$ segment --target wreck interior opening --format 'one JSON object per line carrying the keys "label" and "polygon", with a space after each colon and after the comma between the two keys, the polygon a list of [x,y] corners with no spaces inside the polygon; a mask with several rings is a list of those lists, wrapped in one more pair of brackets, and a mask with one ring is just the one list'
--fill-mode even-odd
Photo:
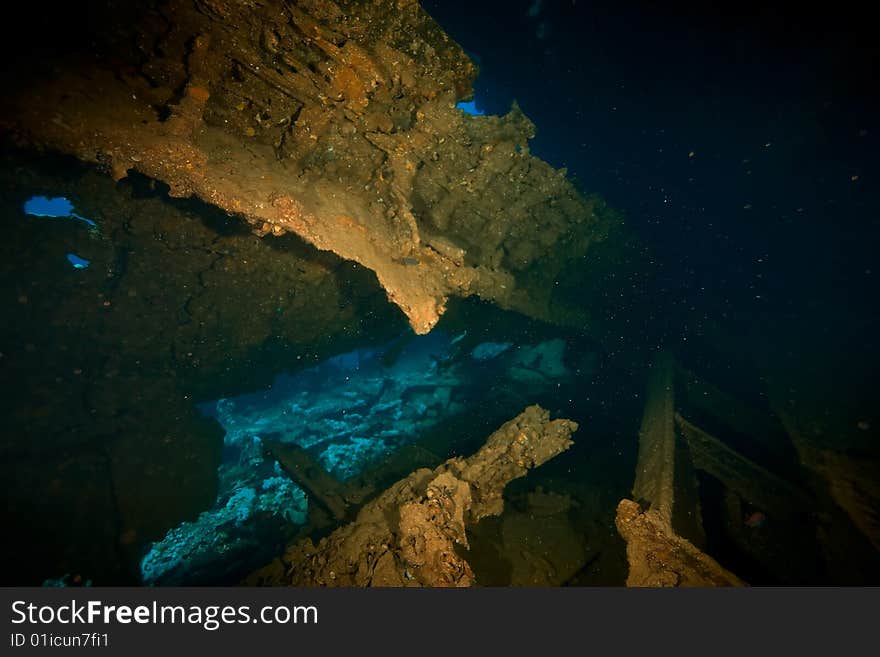
{"label": "wreck interior opening", "polygon": [[[733,165],[708,162],[705,189],[687,202],[723,195],[737,198],[727,218],[696,211],[672,226],[663,196],[688,196],[684,188],[637,196],[634,186],[655,187],[665,163],[599,166],[619,145],[596,144],[580,160],[546,137],[562,105],[535,101],[545,88],[505,88],[496,73],[504,30],[475,44],[454,3],[274,2],[246,12],[240,2],[174,0],[61,8],[40,44],[7,41],[0,180],[4,437],[0,468],[5,500],[4,583],[188,584],[360,583],[329,568],[291,576],[290,558],[313,564],[323,544],[344,555],[345,530],[384,505],[396,484],[429,469],[445,484],[411,484],[422,504],[434,504],[440,491],[465,509],[466,536],[449,520],[456,555],[435,573],[401,548],[393,552],[401,583],[508,585],[623,585],[646,571],[642,583],[852,584],[877,582],[876,313],[870,303],[873,219],[877,198],[850,186],[874,170],[866,162],[831,190],[834,206],[798,193],[810,164],[774,182],[781,198],[802,203],[755,220],[752,205],[773,205],[768,183],[736,191],[721,186]],[[503,511],[478,498],[476,478],[467,496],[447,481],[492,433],[514,440],[541,432],[560,441],[545,464],[537,457],[504,478]],[[526,2],[504,25],[542,48],[540,71],[573,59],[563,38],[551,46],[565,14],[550,3]],[[643,553],[685,555],[696,571],[655,572]],[[504,423],[534,404],[580,427],[552,428],[534,411],[515,429]],[[744,168],[769,171],[786,157],[760,143]],[[634,126],[634,99],[609,93],[627,118],[591,119]],[[373,583],[397,582],[379,557],[366,557]],[[653,130],[625,148],[656,150],[666,143]],[[703,176],[685,142],[676,145],[690,177]],[[849,212],[854,224],[832,230],[821,219]],[[647,528],[659,528],[670,544],[647,549]],[[692,228],[697,221],[719,222],[720,229]],[[805,211],[821,218],[792,226]],[[704,149],[730,152],[706,138]]]}

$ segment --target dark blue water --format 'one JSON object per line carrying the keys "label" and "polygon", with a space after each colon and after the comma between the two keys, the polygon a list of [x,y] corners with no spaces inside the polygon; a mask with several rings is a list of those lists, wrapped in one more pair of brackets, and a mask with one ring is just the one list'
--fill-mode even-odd
{"label": "dark blue water", "polygon": [[[877,76],[880,52],[864,10],[854,6],[839,10],[758,3],[553,2],[525,0],[499,5],[428,1],[423,4],[481,65],[474,95],[478,108],[504,114],[515,100],[538,127],[531,151],[568,171],[585,190],[598,191],[620,210],[651,252],[657,275],[639,284],[651,303],[644,314],[622,299],[620,312],[632,316],[612,352],[633,354],[662,345],[673,350],[680,363],[761,412],[786,424],[789,436],[727,434],[728,444],[780,472],[813,472],[825,466],[814,450],[847,455],[848,464],[831,476],[854,490],[875,490],[856,504],[876,506],[878,441],[880,324],[877,254],[880,220]],[[705,526],[714,553],[755,582],[785,581],[793,573],[767,573],[768,537],[751,535],[737,557],[719,536],[730,532],[720,498],[713,501],[712,482],[702,485]],[[785,545],[805,528],[796,521],[773,540]],[[610,403],[619,405],[632,392],[624,381]],[[803,551],[801,573],[822,571]],[[742,555],[761,543],[764,563]],[[861,523],[876,527],[876,514],[868,510]],[[821,516],[823,505],[816,501],[813,511]]]}
{"label": "dark blue water", "polygon": [[[482,65],[475,96],[481,108],[503,114],[515,99],[538,127],[532,151],[558,166],[565,166],[584,188],[604,194],[653,251],[660,270],[650,290],[657,302],[650,328],[659,341],[688,353],[707,367],[727,367],[707,352],[729,350],[720,360],[750,359],[779,371],[797,369],[797,362],[818,357],[828,360],[814,378],[839,372],[848,397],[862,415],[876,415],[872,371],[878,355],[877,245],[880,234],[878,97],[875,84],[880,54],[865,17],[856,7],[840,12],[754,3],[521,2],[474,4],[428,0],[424,6]],[[741,337],[739,344],[718,345],[728,333]]]}

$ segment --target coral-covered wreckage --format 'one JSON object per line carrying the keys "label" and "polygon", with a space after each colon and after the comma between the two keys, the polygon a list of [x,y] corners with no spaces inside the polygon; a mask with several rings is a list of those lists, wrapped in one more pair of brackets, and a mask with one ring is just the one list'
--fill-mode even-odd
{"label": "coral-covered wreckage", "polygon": [[293,545],[281,557],[249,577],[247,583],[257,585],[337,586],[470,586],[476,581],[471,566],[456,551],[456,546],[468,546],[466,528],[487,516],[499,515],[503,509],[502,493],[507,484],[565,450],[571,445],[570,437],[579,425],[564,419],[550,420],[546,410],[533,405],[494,432],[479,451],[468,458],[456,457],[433,469],[419,469],[389,488],[362,508],[352,522],[338,529],[315,545],[309,538]]}
{"label": "coral-covered wreckage", "polygon": [[[3,584],[35,584],[51,578],[100,583],[228,583],[316,585],[466,585],[488,583],[557,585],[576,582],[588,564],[587,538],[569,522],[579,503],[554,490],[511,491],[501,519],[506,484],[568,448],[576,424],[535,407],[539,390],[586,382],[590,358],[569,369],[566,341],[546,334],[530,345],[478,330],[480,320],[453,310],[452,298],[476,297],[555,331],[569,330],[586,344],[618,344],[650,262],[617,214],[528,150],[536,128],[515,104],[505,116],[471,116],[456,106],[472,97],[477,68],[414,0],[147,0],[131,2],[100,1],[60,5],[42,36],[2,40],[0,209],[7,220],[0,247],[4,432],[0,444],[0,479],[3,483]],[[608,513],[590,529],[612,533],[621,566],[612,582],[639,586],[741,585],[745,582],[708,555],[698,479],[711,481],[727,541],[784,582],[800,583],[823,561],[835,582],[864,582],[864,573],[848,564],[871,563],[879,541],[875,468],[813,445],[807,427],[782,411],[785,393],[770,394],[780,421],[765,422],[661,353],[650,374],[631,499],[596,502]],[[352,383],[293,420],[283,416],[312,403],[304,396],[273,414],[284,436],[250,435],[269,407],[228,400],[266,389],[284,372],[325,372],[309,367],[380,345],[356,384],[375,402],[369,411],[345,414]],[[793,444],[812,475],[783,477],[735,451],[713,432],[725,425],[783,452]],[[427,351],[403,374],[384,367],[437,325],[449,305],[457,336],[447,335],[442,359]],[[28,197],[52,194],[70,199],[77,221],[21,213]],[[232,537],[241,520],[274,513],[291,522],[271,533]],[[491,377],[505,400],[503,415],[465,381]],[[365,438],[396,422],[433,435],[432,450],[389,426],[387,442]],[[470,443],[453,444],[461,427],[465,399],[484,413],[468,425]],[[218,555],[220,545],[230,558],[224,573],[187,555]],[[356,464],[337,460],[367,442],[376,450]],[[319,427],[347,430],[346,445],[329,444]],[[472,442],[506,419],[481,450]],[[198,404],[217,401],[215,418],[205,417]],[[509,555],[510,572],[498,573],[499,554]],[[219,471],[236,449],[236,468]],[[483,538],[492,549],[468,550]]]}
{"label": "coral-covered wreckage", "polygon": [[95,53],[61,62],[50,80],[42,80],[15,94],[12,129],[23,143],[60,151],[105,168],[117,181],[133,170],[168,184],[170,196],[199,198],[247,221],[257,235],[295,234],[316,247],[372,270],[390,300],[401,309],[416,333],[426,333],[437,323],[450,296],[478,296],[547,320],[554,312],[550,284],[567,261],[585,254],[590,244],[605,239],[618,222],[598,201],[583,198],[564,175],[527,152],[535,127],[515,106],[505,117],[469,116],[455,106],[471,94],[477,68],[413,0],[378,2],[241,2],[198,0],[114,7],[114,20],[98,37]]}
{"label": "coral-covered wreckage", "polygon": [[[102,1],[57,10],[38,39],[5,40],[2,110],[2,201],[5,217],[19,217],[24,198],[49,192],[69,198],[89,222],[13,221],[3,242],[4,345],[5,375],[16,382],[2,398],[9,429],[2,443],[5,518],[19,540],[3,542],[9,582],[34,583],[66,572],[105,583],[139,581],[138,563],[145,546],[212,505],[216,491],[223,432],[194,408],[197,402],[256,389],[290,363],[306,363],[401,331],[396,307],[416,334],[429,333],[444,312],[449,297],[476,296],[544,321],[605,330],[598,308],[610,305],[603,283],[634,251],[621,220],[597,197],[586,197],[559,171],[528,153],[534,126],[515,105],[506,116],[469,116],[455,105],[471,96],[476,67],[414,0],[259,2],[218,0],[118,3]],[[94,264],[71,284],[59,285],[59,250],[72,243]],[[19,276],[24,259],[32,272]]]}

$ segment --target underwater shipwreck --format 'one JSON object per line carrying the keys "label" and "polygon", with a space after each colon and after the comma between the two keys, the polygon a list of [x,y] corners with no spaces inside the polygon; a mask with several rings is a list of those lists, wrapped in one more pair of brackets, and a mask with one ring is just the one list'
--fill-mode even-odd
{"label": "underwater shipwreck", "polygon": [[87,36],[63,30],[10,52],[0,112],[3,295],[2,372],[3,574],[5,585],[512,586],[736,586],[768,584],[860,584],[880,582],[880,460],[871,449],[874,426],[864,413],[841,420],[820,406],[847,385],[833,379],[835,357],[790,371],[722,326],[707,332],[701,345],[727,365],[705,368],[692,350],[665,343],[656,318],[667,302],[654,284],[658,262],[625,217],[599,194],[529,151],[537,128],[515,102],[502,116],[468,111],[479,67],[415,0],[171,1],[90,4]]}

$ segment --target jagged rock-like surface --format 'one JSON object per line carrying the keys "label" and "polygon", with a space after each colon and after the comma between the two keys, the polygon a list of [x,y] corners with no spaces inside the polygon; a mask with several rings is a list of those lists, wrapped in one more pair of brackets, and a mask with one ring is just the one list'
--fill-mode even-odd
{"label": "jagged rock-like surface", "polygon": [[616,522],[617,529],[627,543],[627,553],[630,569],[626,586],[639,587],[744,586],[745,582],[721,566],[691,543],[673,532],[660,511],[653,509],[643,511],[637,502],[625,499],[618,504]]}
{"label": "jagged rock-like surface", "polygon": [[504,117],[469,116],[454,107],[457,101],[469,96],[476,69],[463,52],[413,0],[268,2],[256,3],[225,0],[176,0],[112,6],[99,21],[95,8],[96,34],[82,40],[94,49],[58,59],[50,77],[38,76],[8,94],[4,125],[25,144],[62,151],[106,168],[118,180],[132,169],[169,184],[172,196],[197,196],[245,219],[259,235],[295,233],[311,244],[372,269],[391,301],[400,307],[417,333],[427,333],[437,322],[450,295],[477,295],[539,318],[570,322],[577,315],[552,298],[561,268],[618,229],[620,223],[599,201],[583,198],[560,172],[527,153],[534,126],[516,107]]}
{"label": "jagged rock-like surface", "polygon": [[468,458],[452,458],[433,470],[422,468],[395,484],[361,509],[353,522],[338,529],[315,546],[309,538],[293,545],[282,556],[248,578],[248,584],[310,586],[468,586],[474,584],[474,575],[468,563],[455,552],[455,544],[467,546],[466,526],[487,516],[500,514],[503,509],[502,493],[507,484],[567,449],[572,444],[570,438],[578,424],[567,419],[550,420],[548,411],[533,405],[494,432],[480,451]]}

